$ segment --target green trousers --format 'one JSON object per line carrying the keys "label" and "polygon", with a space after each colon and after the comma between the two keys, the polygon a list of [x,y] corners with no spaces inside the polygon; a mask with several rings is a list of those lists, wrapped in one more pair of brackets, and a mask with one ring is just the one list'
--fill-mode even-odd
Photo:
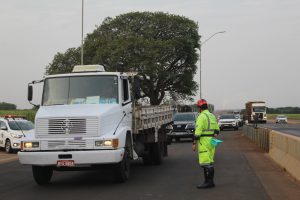
{"label": "green trousers", "polygon": [[198,142],[198,148],[199,164],[202,166],[212,165],[214,162],[215,147],[214,146],[210,144],[210,141],[211,137],[201,137],[201,138]]}

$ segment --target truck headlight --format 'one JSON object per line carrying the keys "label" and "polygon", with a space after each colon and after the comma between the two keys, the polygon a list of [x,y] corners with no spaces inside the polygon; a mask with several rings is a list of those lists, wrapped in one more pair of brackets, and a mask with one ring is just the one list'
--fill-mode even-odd
{"label": "truck headlight", "polygon": [[95,141],[95,146],[98,147],[111,147],[115,149],[118,148],[119,144],[119,139],[111,139],[107,140],[103,140]]}
{"label": "truck headlight", "polygon": [[39,148],[39,142],[24,142],[23,145],[24,148],[28,149],[35,148]]}

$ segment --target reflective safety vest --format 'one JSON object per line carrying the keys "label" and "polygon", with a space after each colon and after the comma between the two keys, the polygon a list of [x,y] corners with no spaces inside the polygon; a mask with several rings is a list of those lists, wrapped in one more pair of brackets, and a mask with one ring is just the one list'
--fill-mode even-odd
{"label": "reflective safety vest", "polygon": [[196,136],[205,137],[212,137],[217,129],[218,132],[219,130],[219,128],[216,117],[211,113],[207,110],[203,110],[199,115],[196,121],[195,134]]}

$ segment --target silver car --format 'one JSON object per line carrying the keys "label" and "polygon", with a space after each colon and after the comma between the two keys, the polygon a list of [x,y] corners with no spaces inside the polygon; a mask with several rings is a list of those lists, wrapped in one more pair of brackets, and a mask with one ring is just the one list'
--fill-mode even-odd
{"label": "silver car", "polygon": [[284,115],[277,115],[276,119],[276,123],[287,123],[287,117]]}
{"label": "silver car", "polygon": [[224,114],[219,117],[218,122],[220,129],[221,130],[229,128],[230,129],[238,130],[238,122],[234,114]]}

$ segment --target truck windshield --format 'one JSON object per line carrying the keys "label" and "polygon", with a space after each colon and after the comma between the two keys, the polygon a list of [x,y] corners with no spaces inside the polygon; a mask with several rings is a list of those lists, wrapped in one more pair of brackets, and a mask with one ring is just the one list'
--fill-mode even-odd
{"label": "truck windshield", "polygon": [[266,107],[264,106],[256,106],[258,107],[253,107],[253,112],[265,112],[266,111]]}
{"label": "truck windshield", "polygon": [[42,105],[46,106],[53,105],[79,104],[118,104],[118,77],[111,75],[103,75],[101,76],[84,76],[64,77],[50,78],[46,79],[44,85],[43,100]]}

